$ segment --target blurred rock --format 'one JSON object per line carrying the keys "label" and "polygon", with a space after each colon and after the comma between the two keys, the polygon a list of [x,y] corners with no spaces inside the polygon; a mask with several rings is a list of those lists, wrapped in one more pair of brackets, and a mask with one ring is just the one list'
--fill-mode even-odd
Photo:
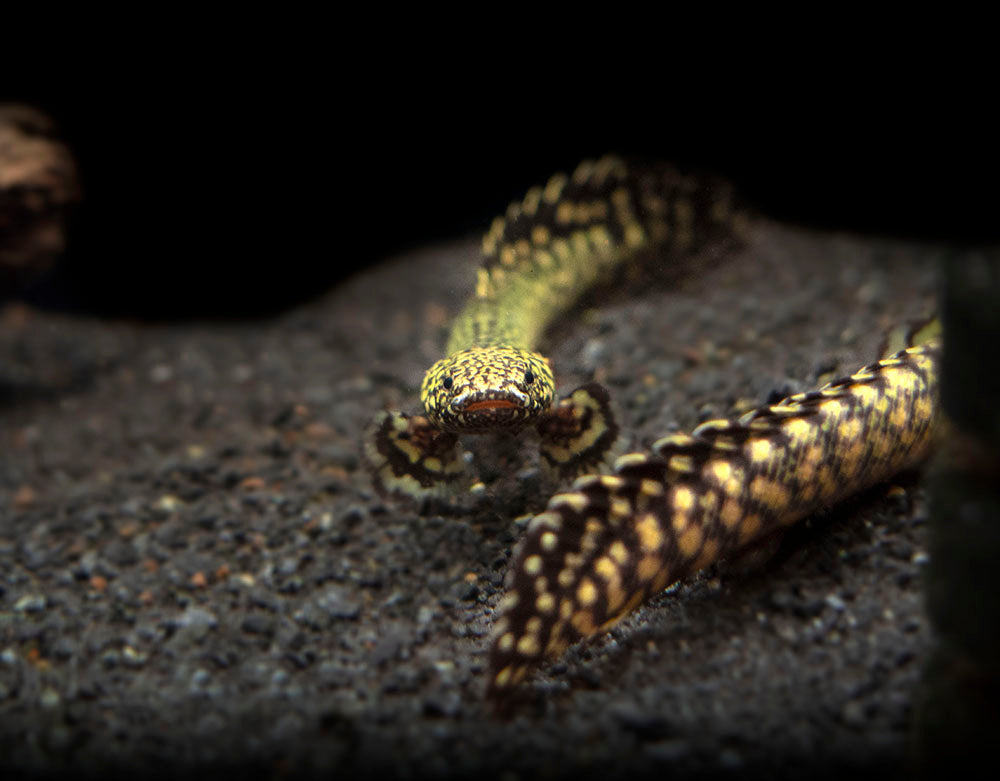
{"label": "blurred rock", "polygon": [[57,137],[54,124],[48,116],[32,107],[16,104],[0,104],[0,296],[13,292],[51,267],[66,245],[66,230],[69,211],[81,198],[77,167],[70,151]]}

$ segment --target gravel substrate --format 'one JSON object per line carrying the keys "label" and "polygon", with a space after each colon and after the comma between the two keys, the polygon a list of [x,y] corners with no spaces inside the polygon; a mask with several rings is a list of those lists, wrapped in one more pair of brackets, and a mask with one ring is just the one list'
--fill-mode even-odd
{"label": "gravel substrate", "polygon": [[[917,684],[931,642],[919,585],[927,538],[921,478],[905,476],[798,526],[767,565],[748,574],[712,569],[647,605],[610,633],[539,672],[514,714],[497,715],[483,699],[487,636],[522,516],[543,506],[548,494],[532,444],[469,438],[474,464],[488,491],[424,511],[375,496],[358,452],[364,426],[380,408],[415,409],[422,371],[440,355],[449,319],[470,289],[478,242],[466,241],[389,261],[274,321],[241,324],[152,326],[87,320],[8,307],[0,321],[0,771],[172,774],[191,768],[236,766],[273,776],[386,770],[401,776],[571,777],[584,770],[609,778],[686,777],[725,771],[743,777],[837,776],[862,770],[903,775]],[[742,251],[686,261],[679,276],[584,311],[559,327],[547,347],[563,391],[595,377],[608,385],[636,446],[718,415],[810,386],[829,372],[845,373],[876,357],[880,339],[892,324],[932,311],[939,248],[798,230],[762,221]]]}

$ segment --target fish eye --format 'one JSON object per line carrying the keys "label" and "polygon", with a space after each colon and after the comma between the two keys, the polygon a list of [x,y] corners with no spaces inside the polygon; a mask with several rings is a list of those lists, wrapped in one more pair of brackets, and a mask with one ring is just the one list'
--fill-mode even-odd
{"label": "fish eye", "polygon": [[442,382],[444,389],[448,390],[452,389],[453,385],[453,378],[450,376],[446,376]]}
{"label": "fish eye", "polygon": [[530,369],[525,372],[524,379],[525,384],[532,384],[535,378],[533,373]]}

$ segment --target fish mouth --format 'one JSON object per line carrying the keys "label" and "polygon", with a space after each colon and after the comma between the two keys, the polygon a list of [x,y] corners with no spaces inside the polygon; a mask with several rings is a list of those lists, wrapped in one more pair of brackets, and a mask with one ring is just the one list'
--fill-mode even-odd
{"label": "fish mouth", "polygon": [[496,389],[488,391],[470,392],[452,401],[452,426],[457,430],[470,432],[487,431],[519,425],[523,423],[528,413],[530,399],[526,395],[513,390],[506,389],[502,391]]}
{"label": "fish mouth", "polygon": [[503,409],[516,409],[521,406],[514,401],[507,399],[487,399],[466,404],[463,410],[465,412],[470,412],[482,410]]}

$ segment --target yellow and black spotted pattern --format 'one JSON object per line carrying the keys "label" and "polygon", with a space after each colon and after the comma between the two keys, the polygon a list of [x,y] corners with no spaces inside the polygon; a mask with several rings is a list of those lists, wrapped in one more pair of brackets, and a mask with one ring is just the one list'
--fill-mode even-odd
{"label": "yellow and black spotted pattern", "polygon": [[502,696],[542,660],[559,656],[571,643],[605,630],[668,585],[791,524],[819,508],[886,479],[921,460],[929,449],[936,418],[938,339],[904,350],[813,392],[791,396],[778,404],[759,408],[734,421],[722,420],[703,423],[690,435],[673,434],[655,442],[652,454],[632,453],[618,458],[612,474],[580,477],[568,492],[557,494],[532,522],[514,561],[492,637],[489,692]]}
{"label": "yellow and black spotted pattern", "polygon": [[449,356],[471,347],[506,345],[528,349],[536,347],[545,329],[584,293],[642,250],[658,247],[684,251],[696,249],[710,240],[732,233],[744,218],[734,207],[730,185],[718,180],[683,176],[667,164],[631,166],[620,158],[608,156],[595,162],[583,162],[571,176],[557,174],[543,187],[532,188],[521,202],[510,205],[505,216],[496,219],[482,241],[483,261],[478,273],[474,295],[453,325],[446,352]]}
{"label": "yellow and black spotted pattern", "polygon": [[[484,415],[466,422],[465,407],[482,400],[507,398],[524,412],[517,422],[536,418],[552,404],[555,381],[544,357],[534,351],[546,329],[588,291],[641,250],[666,244],[684,252],[732,230],[734,218],[730,188],[719,181],[683,177],[667,165],[633,168],[617,157],[606,157],[594,162],[583,162],[571,176],[557,174],[543,187],[533,188],[520,203],[511,204],[505,216],[497,218],[483,240],[483,259],[473,296],[454,323],[446,349],[447,357],[430,367],[422,384],[421,399],[429,419],[449,430],[483,431]],[[500,415],[497,428],[507,424],[510,416]],[[534,382],[524,382],[530,372]]]}
{"label": "yellow and black spotted pattern", "polygon": [[[562,478],[597,468],[612,450],[618,432],[603,390],[593,384],[576,390],[555,406],[555,379],[547,359],[535,350],[546,329],[587,292],[645,250],[691,252],[713,241],[737,237],[745,220],[733,204],[730,186],[714,179],[686,177],[666,165],[632,167],[614,156],[580,164],[571,176],[559,174],[509,207],[505,216],[497,218],[483,240],[483,261],[478,273],[474,295],[456,319],[443,358],[428,370],[421,386],[422,417],[387,411],[379,417],[364,446],[378,486],[393,492],[415,495],[432,492],[461,473],[457,451],[444,452],[453,439],[434,434],[517,430],[531,424],[539,427],[544,461]],[[419,443],[432,442],[435,453],[425,459]]]}

